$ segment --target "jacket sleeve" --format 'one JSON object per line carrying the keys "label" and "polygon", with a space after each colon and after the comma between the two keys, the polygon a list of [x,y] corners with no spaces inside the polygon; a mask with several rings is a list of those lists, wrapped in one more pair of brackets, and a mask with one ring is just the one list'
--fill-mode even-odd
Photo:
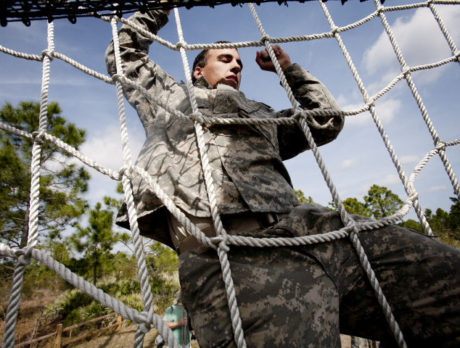
{"label": "jacket sleeve", "polygon": [[[340,111],[339,107],[334,98],[324,85],[312,75],[297,64],[293,64],[284,71],[287,80],[293,92],[296,99],[300,104],[303,109],[310,110],[318,109],[325,110],[335,110]],[[302,130],[298,124],[278,125],[278,140],[280,148],[280,155],[283,160],[289,159],[306,150],[309,149],[306,138]],[[330,117],[315,117],[316,122],[322,125],[329,123],[324,129],[308,121],[309,126],[315,141],[318,146],[328,143],[335,139],[343,127],[344,121],[343,116],[338,115]],[[290,117],[293,113],[293,109],[289,109],[278,112],[277,117]]]}
{"label": "jacket sleeve", "polygon": [[[123,73],[129,79],[145,88],[156,97],[164,91],[169,89],[169,86],[175,83],[173,78],[166,73],[161,67],[148,58],[149,48],[153,41],[128,25],[123,25],[119,31],[120,52],[121,56]],[[129,20],[143,29],[155,34],[168,22],[168,17],[165,11],[161,10],[152,10],[143,14],[138,12],[129,18]],[[145,127],[149,122],[151,117],[156,113],[149,109],[153,107],[137,89],[128,87],[124,87],[124,92],[126,97],[132,106],[136,108],[140,118]],[[109,45],[106,51],[105,57],[108,73],[112,75],[116,74],[116,67],[113,40]]]}

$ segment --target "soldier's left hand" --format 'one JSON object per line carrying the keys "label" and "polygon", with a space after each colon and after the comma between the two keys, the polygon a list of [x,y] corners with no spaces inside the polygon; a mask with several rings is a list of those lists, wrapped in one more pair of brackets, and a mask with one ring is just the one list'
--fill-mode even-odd
{"label": "soldier's left hand", "polygon": [[[276,72],[275,67],[269,56],[267,49],[261,51],[257,51],[256,56],[256,61],[259,66],[262,70]],[[290,56],[278,45],[273,45],[272,47],[276,57],[283,71],[289,66],[291,65]]]}

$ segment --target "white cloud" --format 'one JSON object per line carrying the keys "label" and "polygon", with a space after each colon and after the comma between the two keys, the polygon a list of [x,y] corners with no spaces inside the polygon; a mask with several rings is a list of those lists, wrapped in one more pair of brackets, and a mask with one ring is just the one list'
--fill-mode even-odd
{"label": "white cloud", "polygon": [[402,102],[398,99],[390,99],[380,102],[376,101],[376,106],[375,106],[377,114],[383,124],[387,124],[391,122],[394,118],[401,108]]}
{"label": "white cloud", "polygon": [[[370,114],[367,112],[365,112],[360,114],[346,117],[346,121],[347,127],[351,125],[361,125],[370,124],[371,120]],[[355,102],[357,101],[352,101],[345,95],[341,94],[337,99],[338,103],[344,111],[349,111],[354,110],[362,107],[364,103]]]}
{"label": "white cloud", "polygon": [[418,163],[418,162],[421,158],[420,156],[414,155],[404,155],[406,156],[402,156],[399,158],[401,163],[404,164],[413,164]]}
{"label": "white cloud", "polygon": [[[399,17],[391,27],[399,47],[407,64],[411,66],[434,62],[452,55],[448,45],[441,31],[430,10],[426,8],[418,8],[411,17],[403,16]],[[379,37],[373,45],[365,52],[363,63],[368,73],[398,74],[400,70],[398,61],[386,33],[383,30]],[[460,40],[460,26],[457,25],[460,20],[460,8],[457,6],[447,6],[443,7],[439,6],[437,9],[441,17],[454,41]],[[422,82],[431,82],[438,78],[442,71],[440,69],[436,69],[427,74]]]}
{"label": "white cloud", "polygon": [[[381,101],[377,101],[375,105],[377,115],[383,124],[389,124],[394,118],[400,110],[402,105],[401,100],[393,98],[394,99],[390,99]],[[369,112],[365,112],[354,116],[348,116],[346,120],[347,126],[362,126],[366,125],[367,126],[373,124],[372,118]],[[363,106],[361,104],[352,104],[348,105],[345,105],[343,109],[346,110],[351,110],[356,109]]]}
{"label": "white cloud", "polygon": [[[110,126],[97,132],[95,136],[93,136],[84,143],[81,148],[83,153],[103,166],[116,170],[120,168],[122,164],[122,155],[120,133],[120,129],[114,126]],[[137,134],[130,134],[130,147],[133,159],[134,159],[142,144],[144,137]]]}
{"label": "white cloud", "polygon": [[372,119],[369,113],[365,112],[357,115],[351,116],[347,116],[346,121],[347,126],[358,126],[369,125],[372,123]]}
{"label": "white cloud", "polygon": [[[88,157],[97,162],[105,167],[117,171],[122,165],[122,155],[120,135],[120,129],[112,124],[103,129],[99,130],[86,141],[81,147],[81,152]],[[88,192],[85,196],[90,202],[94,203],[101,200],[105,196],[115,196],[115,190],[117,183],[109,177],[102,174],[93,169],[88,169],[91,175],[90,188]],[[131,131],[130,129],[129,134],[130,143],[129,143],[133,161],[135,159],[143,143],[144,134],[138,134],[139,130]]]}
{"label": "white cloud", "polygon": [[351,168],[357,165],[359,162],[358,158],[353,158],[349,159],[346,159],[341,162],[340,166],[342,169],[346,169]]}
{"label": "white cloud", "polygon": [[395,174],[389,174],[384,178],[382,179],[377,182],[377,185],[382,186],[390,186],[398,183],[401,182],[400,178]]}
{"label": "white cloud", "polygon": [[433,192],[442,191],[447,189],[447,187],[443,185],[438,185],[440,186],[433,186],[428,189],[429,192]]}

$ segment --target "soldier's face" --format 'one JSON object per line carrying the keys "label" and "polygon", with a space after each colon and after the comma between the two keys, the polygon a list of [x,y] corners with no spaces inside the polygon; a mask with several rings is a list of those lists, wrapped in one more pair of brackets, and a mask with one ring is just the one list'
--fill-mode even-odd
{"label": "soldier's face", "polygon": [[204,77],[211,88],[215,88],[219,84],[225,84],[237,89],[239,89],[241,78],[242,63],[238,51],[235,49],[230,48],[228,49],[213,49],[209,50],[206,59],[206,63],[204,67],[196,67],[194,71],[194,77],[197,78]]}

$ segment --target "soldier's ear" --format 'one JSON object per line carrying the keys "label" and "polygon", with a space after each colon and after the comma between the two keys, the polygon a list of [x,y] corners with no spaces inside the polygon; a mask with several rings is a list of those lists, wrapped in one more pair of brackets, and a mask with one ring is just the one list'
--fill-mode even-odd
{"label": "soldier's ear", "polygon": [[199,79],[202,75],[202,68],[198,66],[196,66],[193,72],[193,75],[195,79]]}

